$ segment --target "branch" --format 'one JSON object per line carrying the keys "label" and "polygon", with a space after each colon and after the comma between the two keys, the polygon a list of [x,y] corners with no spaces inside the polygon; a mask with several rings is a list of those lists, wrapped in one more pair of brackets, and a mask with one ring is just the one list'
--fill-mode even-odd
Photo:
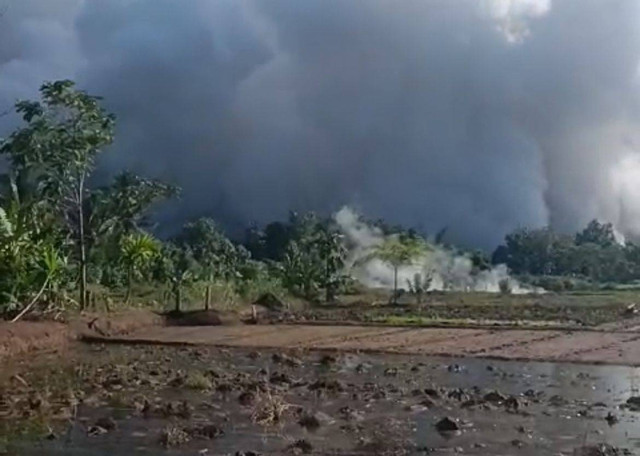
{"label": "branch", "polygon": [[37,302],[44,291],[49,281],[50,277],[48,274],[41,288],[37,294],[31,302],[13,319],[11,320],[11,324],[12,323],[16,322],[26,314]]}

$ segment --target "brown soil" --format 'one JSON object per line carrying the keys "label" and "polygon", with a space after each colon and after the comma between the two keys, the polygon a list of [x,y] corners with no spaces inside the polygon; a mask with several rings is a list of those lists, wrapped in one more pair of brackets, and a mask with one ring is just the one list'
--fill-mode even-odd
{"label": "brown soil", "polygon": [[60,349],[67,345],[70,337],[69,327],[65,324],[53,322],[18,322],[14,323],[0,323],[0,362],[8,357],[18,355],[37,350],[55,350]]}
{"label": "brown soil", "polygon": [[116,338],[91,338],[95,341],[176,345],[206,345],[223,347],[278,348],[293,348],[394,353],[520,360],[543,360],[640,366],[640,332],[624,331],[604,332],[594,331],[512,330],[417,328],[399,328],[340,326],[286,325],[266,325],[261,326],[183,327],[158,327]]}
{"label": "brown soil", "polygon": [[5,322],[0,322],[0,362],[10,357],[41,351],[58,351],[64,349],[72,339],[89,336],[106,337],[122,336],[135,332],[139,334],[142,329],[164,324],[163,318],[149,311],[136,310],[113,314],[83,314],[72,319],[67,323],[48,321],[20,321],[15,323]]}

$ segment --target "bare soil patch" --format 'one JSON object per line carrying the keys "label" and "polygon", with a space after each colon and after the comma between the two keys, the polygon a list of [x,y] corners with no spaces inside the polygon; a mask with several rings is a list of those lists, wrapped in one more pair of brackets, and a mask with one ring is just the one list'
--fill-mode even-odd
{"label": "bare soil patch", "polygon": [[68,344],[70,337],[70,330],[68,326],[62,323],[50,322],[25,322],[12,323],[6,322],[0,322],[0,362],[7,358],[39,350],[54,350],[62,348]]}
{"label": "bare soil patch", "polygon": [[112,338],[91,338],[96,341],[136,344],[171,345],[205,345],[221,347],[315,349],[360,352],[414,354],[437,356],[549,361],[640,366],[640,333],[624,332],[535,330],[505,330],[450,328],[404,328],[313,325],[262,325],[254,326],[242,325],[238,326],[199,327],[159,327],[149,328],[141,332]]}

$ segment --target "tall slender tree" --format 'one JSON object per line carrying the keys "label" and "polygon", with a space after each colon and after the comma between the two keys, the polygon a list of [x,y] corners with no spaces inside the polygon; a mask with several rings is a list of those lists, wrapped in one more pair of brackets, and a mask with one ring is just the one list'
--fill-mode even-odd
{"label": "tall slender tree", "polygon": [[79,274],[79,302],[82,309],[86,308],[87,262],[85,203],[88,191],[87,182],[94,168],[98,154],[113,141],[115,118],[100,106],[100,99],[75,88],[74,82],[65,80],[43,84],[40,90],[41,101],[21,101],[16,104],[16,109],[26,123],[25,127],[18,129],[2,145],[0,152],[8,156],[14,169],[20,170],[34,168],[41,172],[44,196],[55,206],[65,223],[68,236],[76,246]]}

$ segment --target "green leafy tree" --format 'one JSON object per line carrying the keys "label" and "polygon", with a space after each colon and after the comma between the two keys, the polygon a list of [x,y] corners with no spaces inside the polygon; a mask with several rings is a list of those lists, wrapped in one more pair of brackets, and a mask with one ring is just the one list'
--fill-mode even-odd
{"label": "green leafy tree", "polygon": [[394,278],[392,302],[397,305],[398,285],[398,270],[403,266],[409,265],[415,262],[429,250],[428,245],[420,238],[416,236],[398,235],[394,235],[388,237],[380,244],[372,248],[371,252],[366,258],[366,260],[377,259],[391,266],[393,269]]}
{"label": "green leafy tree", "polygon": [[87,194],[87,182],[94,168],[98,154],[113,141],[115,117],[105,112],[100,105],[100,99],[77,89],[72,81],[64,80],[45,84],[40,89],[42,101],[21,101],[16,104],[16,109],[27,125],[13,133],[2,145],[0,152],[8,156],[14,170],[35,169],[41,172],[44,195],[63,218],[68,233],[75,245],[78,259],[80,303],[81,308],[86,308],[87,260],[84,207]]}
{"label": "green leafy tree", "polygon": [[129,303],[131,297],[133,278],[136,273],[140,273],[142,269],[150,265],[150,264],[159,251],[158,243],[151,235],[144,233],[132,233],[123,237],[121,243],[121,259],[126,270],[127,280],[127,287],[125,297],[125,304]]}
{"label": "green leafy tree", "polygon": [[174,312],[181,312],[182,306],[182,292],[184,287],[194,282],[199,273],[199,265],[195,260],[192,252],[187,247],[174,244],[175,243],[166,243],[154,264],[154,274],[157,280],[168,284],[175,303]]}
{"label": "green leafy tree", "polygon": [[195,260],[200,266],[201,279],[205,281],[205,308],[209,310],[211,303],[211,288],[216,280],[232,280],[236,277],[241,257],[235,245],[225,236],[212,219],[202,218],[186,224],[177,239],[178,243],[191,251]]}

